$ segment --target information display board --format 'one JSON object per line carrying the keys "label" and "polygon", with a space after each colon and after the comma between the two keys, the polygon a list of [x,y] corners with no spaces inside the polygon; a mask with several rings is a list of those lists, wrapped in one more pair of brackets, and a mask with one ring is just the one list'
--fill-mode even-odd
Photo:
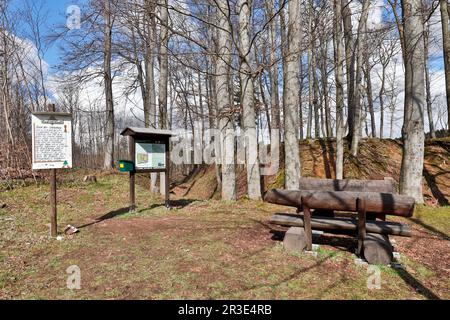
{"label": "information display board", "polygon": [[32,114],[32,152],[33,158],[32,169],[47,169],[72,168],[72,119],[70,114],[43,112]]}
{"label": "information display board", "polygon": [[135,166],[137,170],[142,169],[165,169],[166,165],[166,155],[165,153],[166,145],[161,143],[151,143],[143,141],[136,141],[135,154]]}

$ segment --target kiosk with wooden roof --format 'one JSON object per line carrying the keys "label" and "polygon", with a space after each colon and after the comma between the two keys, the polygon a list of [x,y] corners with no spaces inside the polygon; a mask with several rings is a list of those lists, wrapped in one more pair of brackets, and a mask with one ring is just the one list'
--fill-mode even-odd
{"label": "kiosk with wooden roof", "polygon": [[170,137],[175,136],[174,131],[150,128],[128,127],[121,132],[121,135],[129,137],[129,160],[119,160],[119,170],[123,172],[129,172],[130,176],[130,211],[135,211],[136,207],[135,190],[135,174],[138,173],[164,172],[165,186],[164,190],[165,198],[165,206],[169,209],[170,162]]}

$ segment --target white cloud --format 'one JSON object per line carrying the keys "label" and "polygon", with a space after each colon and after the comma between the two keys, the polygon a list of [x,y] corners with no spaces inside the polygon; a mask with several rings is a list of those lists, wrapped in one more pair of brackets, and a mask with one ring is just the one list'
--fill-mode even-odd
{"label": "white cloud", "polygon": [[376,29],[382,26],[382,13],[384,6],[383,0],[374,0],[376,1],[372,1],[370,6],[367,25],[368,29],[371,30]]}

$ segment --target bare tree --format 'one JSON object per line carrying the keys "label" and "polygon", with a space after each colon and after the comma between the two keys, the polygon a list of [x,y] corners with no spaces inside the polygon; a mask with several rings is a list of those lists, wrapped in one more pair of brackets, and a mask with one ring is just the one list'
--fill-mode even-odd
{"label": "bare tree", "polygon": [[372,83],[371,72],[373,66],[370,62],[370,58],[369,57],[371,54],[368,49],[369,46],[366,40],[366,44],[363,55],[363,61],[364,59],[362,70],[365,80],[365,91],[367,98],[367,106],[370,116],[371,137],[376,137],[376,126],[375,122],[374,103],[372,87]]}
{"label": "bare tree", "polygon": [[[46,44],[43,40],[43,35],[42,35],[44,26],[48,17],[48,13],[44,10],[42,2],[32,1],[25,1],[24,3],[25,7],[23,11],[23,16],[24,14],[26,24],[28,25],[29,33],[28,38],[32,39],[32,41],[37,51],[37,66],[34,66],[38,72],[39,76],[39,85],[40,87],[38,93],[42,96],[42,108],[46,108],[48,101],[47,92],[45,83],[44,68],[44,56],[47,49]],[[40,106],[40,101],[41,99],[37,99],[36,102],[39,109]]]}
{"label": "bare tree", "polygon": [[345,50],[346,63],[347,97],[347,107],[348,111],[347,120],[348,133],[347,138],[347,143],[351,144],[352,135],[354,131],[354,127],[355,107],[354,102],[355,80],[355,56],[354,52],[355,48],[355,42],[353,34],[352,19],[352,13],[350,7],[351,0],[341,0],[342,14],[343,24],[344,28]]}
{"label": "bare tree", "polygon": [[146,126],[156,128],[156,93],[155,86],[154,71],[156,40],[156,32],[155,13],[156,7],[153,0],[145,0],[145,15],[144,24],[146,31],[145,35],[146,37],[146,45],[144,53],[145,57],[145,67],[146,99],[144,102],[144,117]]}
{"label": "bare tree", "polygon": [[[169,19],[168,4],[167,0],[159,0],[161,29],[160,51],[160,64],[159,87],[158,93],[159,111],[159,127],[164,129],[168,128],[169,121],[167,114],[168,81],[169,74],[168,55],[169,33]],[[160,175],[160,193],[164,194],[166,189],[165,184],[165,173],[161,172]]]}
{"label": "bare tree", "polygon": [[361,15],[359,21],[357,34],[356,47],[355,49],[357,53],[356,62],[356,74],[353,104],[354,104],[353,121],[352,130],[349,132],[351,144],[351,154],[357,157],[359,142],[362,133],[361,104],[361,98],[363,95],[363,88],[361,82],[362,82],[364,57],[364,47],[367,29],[367,21],[370,4],[370,0],[364,0]]}
{"label": "bare tree", "polygon": [[[379,64],[381,64],[381,74],[378,72],[378,76],[381,82],[380,87],[378,94],[378,97],[380,108],[379,138],[382,139],[383,138],[385,117],[386,97],[387,99],[386,84],[387,78],[389,77],[387,67],[392,63],[394,55],[397,55],[399,49],[398,40],[388,38],[380,42],[377,48]],[[394,70],[395,73],[395,67]]]}
{"label": "bare tree", "polygon": [[159,104],[159,114],[160,128],[168,128],[167,109],[167,99],[168,77],[168,51],[169,35],[168,26],[169,20],[168,5],[167,0],[159,0],[160,13],[161,29],[160,54],[160,65],[159,88],[158,96]]}
{"label": "bare tree", "polygon": [[343,109],[344,107],[344,78],[343,80],[345,55],[342,34],[342,8],[340,0],[334,0],[334,31],[333,35],[334,45],[335,80],[336,86],[336,179],[343,179],[344,155],[344,143],[343,139],[345,134],[344,129]]}
{"label": "bare tree", "polygon": [[248,195],[250,199],[260,199],[261,195],[260,174],[258,157],[257,140],[254,98],[254,92],[252,74],[252,70],[249,59],[251,50],[250,43],[250,18],[252,9],[248,0],[239,0],[239,18],[240,40],[239,57],[240,55],[240,68],[241,98],[241,102],[243,113],[243,124],[246,137],[246,161],[247,175]]}
{"label": "bare tree", "polygon": [[233,128],[234,112],[230,90],[230,69],[232,57],[231,54],[231,48],[232,44],[231,33],[232,32],[230,24],[231,15],[229,4],[227,0],[217,0],[218,12],[217,11],[218,19],[218,56],[216,62],[216,89],[219,124],[219,129],[221,133],[221,144],[222,200],[236,200],[236,186],[234,156],[234,132]]}
{"label": "bare tree", "polygon": [[402,6],[404,30],[405,51],[403,54],[405,58],[405,84],[404,115],[402,131],[403,145],[403,152],[400,176],[400,193],[414,197],[418,203],[423,203],[422,186],[422,174],[424,158],[424,132],[423,115],[425,102],[424,57],[423,26],[421,12],[421,0],[402,0]]}
{"label": "bare tree", "polygon": [[440,7],[441,17],[442,31],[443,43],[444,63],[445,73],[446,87],[447,109],[447,114],[448,118],[447,123],[447,128],[450,133],[450,42],[449,19],[449,11],[448,0],[440,0]]}
{"label": "bare tree", "polygon": [[104,60],[103,67],[105,88],[106,108],[106,122],[105,145],[105,149],[104,168],[107,169],[114,168],[114,148],[115,140],[114,105],[112,87],[111,64],[112,30],[113,20],[111,12],[111,5],[110,0],[104,0],[104,9],[103,14],[104,20]]}
{"label": "bare tree", "polygon": [[284,133],[285,149],[285,187],[288,189],[295,189],[299,187],[299,181],[301,174],[300,160],[299,155],[298,132],[299,125],[298,106],[300,90],[299,75],[300,66],[301,36],[301,27],[300,0],[291,0],[288,5],[288,13],[289,17],[288,22],[288,54],[286,58],[286,80],[284,90],[285,99],[284,116],[285,129]]}
{"label": "bare tree", "polygon": [[429,55],[429,49],[430,27],[427,15],[431,9],[425,4],[427,3],[423,3],[422,14],[423,17],[424,31],[423,39],[424,43],[424,65],[425,73],[426,95],[426,104],[428,119],[430,135],[433,139],[436,137],[435,133],[432,108],[432,103],[431,88],[429,67],[428,63]]}
{"label": "bare tree", "polygon": [[[270,64],[271,66],[270,71],[271,105],[271,128],[276,130],[280,130],[281,120],[280,114],[279,95],[278,66],[276,50],[276,29],[277,17],[274,17],[271,22],[269,27],[270,49]],[[267,14],[269,17],[273,17],[275,6],[275,0],[270,0],[267,4]],[[278,138],[280,141],[280,132],[278,132]]]}

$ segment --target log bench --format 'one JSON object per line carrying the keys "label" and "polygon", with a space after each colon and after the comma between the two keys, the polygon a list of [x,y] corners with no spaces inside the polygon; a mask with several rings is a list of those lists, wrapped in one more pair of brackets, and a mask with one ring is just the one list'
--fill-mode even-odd
{"label": "log bench", "polygon": [[[264,200],[271,203],[297,208],[297,215],[289,214],[276,214],[272,216],[270,223],[295,228],[296,236],[293,232],[287,233],[289,237],[294,236],[299,242],[299,249],[312,250],[312,229],[324,231],[331,233],[340,233],[344,232],[357,235],[358,243],[356,252],[360,257],[364,257],[370,264],[387,264],[393,261],[393,248],[389,241],[388,235],[411,236],[411,230],[409,226],[401,223],[385,221],[387,215],[412,217],[414,209],[414,198],[395,193],[395,184],[393,180],[344,180],[301,178],[300,183],[301,189],[295,190],[272,189],[266,192]],[[334,212],[350,212],[356,216],[347,217],[336,217]],[[323,217],[322,212],[328,213]],[[299,233],[299,226],[303,230]]]}

